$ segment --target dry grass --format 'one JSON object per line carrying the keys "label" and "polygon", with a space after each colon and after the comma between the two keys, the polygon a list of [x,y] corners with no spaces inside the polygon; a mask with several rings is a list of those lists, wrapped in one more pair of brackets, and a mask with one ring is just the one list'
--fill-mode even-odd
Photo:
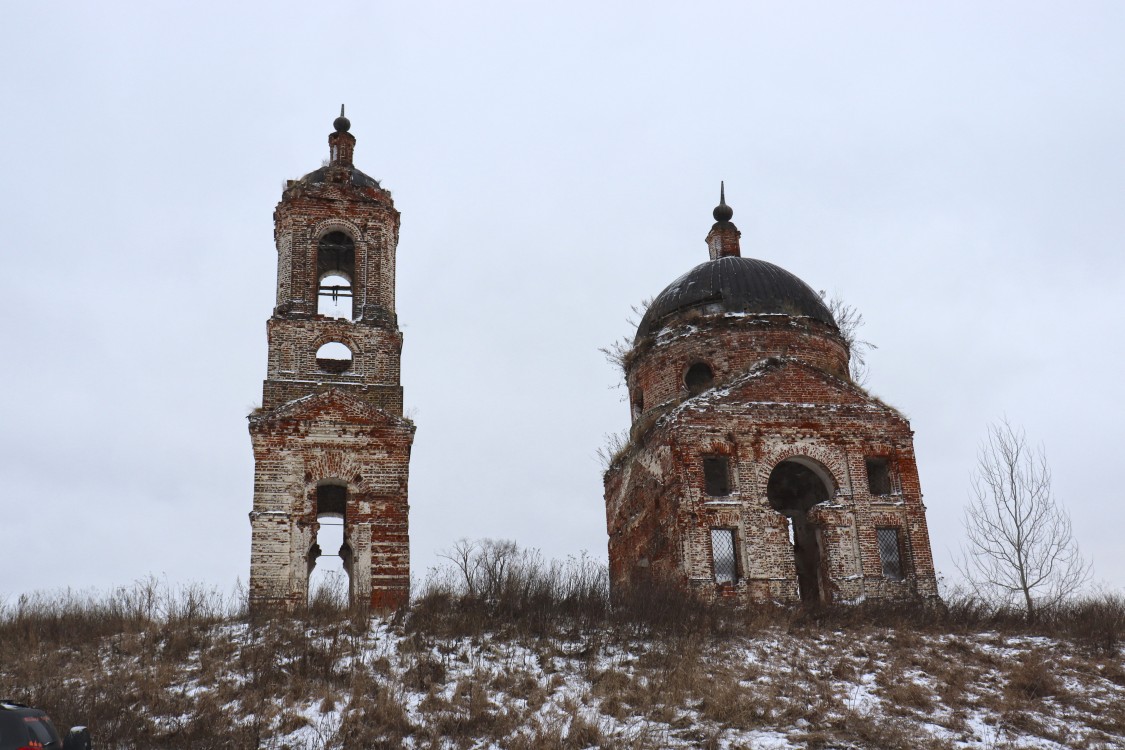
{"label": "dry grass", "polygon": [[1016,664],[1012,665],[1007,674],[1009,692],[1016,698],[1033,701],[1059,695],[1062,690],[1056,671],[1059,667],[1040,648],[1029,652]]}
{"label": "dry grass", "polygon": [[300,617],[248,621],[240,599],[197,588],[171,589],[152,579],[101,597],[74,593],[27,597],[0,608],[0,696],[48,707],[61,725],[88,724],[105,748],[266,748],[295,750],[412,747],[586,748],[749,747],[748,732],[772,733],[799,747],[951,748],[1016,746],[1029,737],[1090,750],[1125,746],[1125,669],[1121,653],[1123,601],[1110,597],[1068,603],[1028,626],[1017,614],[958,599],[943,606],[867,606],[820,612],[756,606],[752,611],[688,600],[679,591],[653,584],[609,597],[603,571],[582,558],[558,565],[506,547],[513,558],[472,584],[451,574],[433,577],[398,618],[373,621],[334,598],[317,599]]}

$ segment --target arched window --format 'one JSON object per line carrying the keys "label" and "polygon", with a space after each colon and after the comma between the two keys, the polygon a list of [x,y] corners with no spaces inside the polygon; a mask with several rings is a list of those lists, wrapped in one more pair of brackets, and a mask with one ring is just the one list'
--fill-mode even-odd
{"label": "arched window", "polygon": [[686,387],[691,394],[698,394],[712,386],[714,379],[714,374],[712,368],[707,364],[703,362],[696,362],[689,367],[684,376],[684,382]]}
{"label": "arched window", "polygon": [[317,264],[318,292],[318,314],[334,318],[352,319],[353,280],[355,276],[355,249],[354,242],[345,232],[333,231],[321,238],[318,245]]}
{"label": "arched window", "polygon": [[325,343],[316,351],[316,361],[319,369],[326,372],[338,374],[345,372],[350,369],[353,363],[353,354],[350,348],[342,342],[335,341]]}

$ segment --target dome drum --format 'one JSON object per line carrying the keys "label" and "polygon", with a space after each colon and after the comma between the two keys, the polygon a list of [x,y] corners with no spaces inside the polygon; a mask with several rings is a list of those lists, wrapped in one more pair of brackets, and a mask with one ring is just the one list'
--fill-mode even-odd
{"label": "dome drum", "polygon": [[782,318],[778,316],[746,317],[729,316],[693,317],[689,312],[670,327],[663,329],[661,337],[647,339],[634,348],[628,361],[626,380],[632,400],[643,404],[642,413],[665,408],[699,392],[686,375],[696,363],[704,364],[713,372],[713,380],[706,388],[722,387],[765,359],[786,357],[800,360],[842,379],[848,378],[848,349],[834,328],[815,320]]}

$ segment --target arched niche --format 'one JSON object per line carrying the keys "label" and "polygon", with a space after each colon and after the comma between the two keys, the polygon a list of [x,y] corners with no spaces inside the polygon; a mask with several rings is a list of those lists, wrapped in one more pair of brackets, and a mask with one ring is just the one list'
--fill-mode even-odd
{"label": "arched niche", "polygon": [[826,467],[813,459],[803,456],[792,456],[775,465],[769,476],[766,495],[771,508],[785,517],[793,552],[799,592],[802,603],[813,605],[828,602],[829,588],[827,584],[822,531],[810,518],[809,513],[815,506],[828,500],[835,494],[836,482]]}

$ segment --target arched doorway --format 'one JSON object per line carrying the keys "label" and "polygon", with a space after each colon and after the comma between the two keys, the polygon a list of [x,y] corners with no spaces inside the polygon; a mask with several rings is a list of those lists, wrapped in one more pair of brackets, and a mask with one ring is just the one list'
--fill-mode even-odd
{"label": "arched doorway", "polygon": [[332,482],[321,482],[316,489],[316,505],[317,533],[308,555],[308,583],[307,588],[309,601],[344,606],[351,602],[351,549],[347,542],[346,529],[347,488],[343,484]]}
{"label": "arched doorway", "polygon": [[808,458],[794,457],[780,462],[771,472],[767,486],[767,497],[772,508],[786,517],[793,549],[800,599],[805,604],[827,603],[829,591],[823,573],[823,543],[821,531],[809,517],[809,511],[816,505],[827,500],[832,496],[834,485],[831,475],[822,465]]}

